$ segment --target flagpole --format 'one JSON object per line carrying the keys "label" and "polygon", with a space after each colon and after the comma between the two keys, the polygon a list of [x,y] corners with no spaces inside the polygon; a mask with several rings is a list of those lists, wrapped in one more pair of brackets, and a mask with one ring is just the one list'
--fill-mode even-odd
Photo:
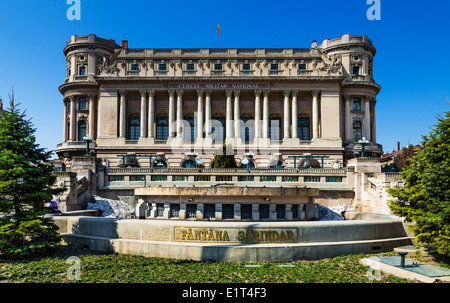
{"label": "flagpole", "polygon": [[219,24],[217,19],[217,48],[219,48],[219,31],[220,33],[219,28]]}

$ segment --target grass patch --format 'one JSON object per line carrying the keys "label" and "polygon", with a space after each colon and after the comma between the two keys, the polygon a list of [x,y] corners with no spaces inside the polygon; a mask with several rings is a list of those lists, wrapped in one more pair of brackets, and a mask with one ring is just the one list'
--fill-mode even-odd
{"label": "grass patch", "polygon": [[[0,260],[0,282],[40,283],[44,282],[61,283],[73,282],[90,283],[365,283],[369,282],[388,283],[404,283],[410,281],[390,275],[381,274],[381,280],[368,281],[367,274],[369,267],[360,264],[359,260],[370,255],[352,255],[314,261],[298,261],[288,263],[294,267],[279,267],[280,263],[261,263],[259,267],[248,268],[244,266],[253,263],[244,262],[240,263],[204,261],[178,260],[109,253],[104,253],[81,247],[67,246],[58,246],[54,251],[45,256],[19,260]],[[70,281],[67,276],[67,272],[73,264],[65,262],[72,256],[76,256],[80,259],[81,271],[81,280]]]}

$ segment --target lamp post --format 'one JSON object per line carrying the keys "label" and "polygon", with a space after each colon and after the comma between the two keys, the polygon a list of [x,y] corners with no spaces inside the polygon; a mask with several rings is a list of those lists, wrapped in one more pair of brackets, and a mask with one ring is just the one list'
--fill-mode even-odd
{"label": "lamp post", "polygon": [[364,136],[362,139],[357,142],[361,145],[362,148],[361,153],[361,157],[359,158],[364,158],[364,156],[365,146],[370,143]]}
{"label": "lamp post", "polygon": [[84,139],[82,140],[86,141],[86,155],[84,156],[88,157],[90,156],[89,151],[89,145],[91,141],[92,143],[93,138],[88,134],[82,138]]}

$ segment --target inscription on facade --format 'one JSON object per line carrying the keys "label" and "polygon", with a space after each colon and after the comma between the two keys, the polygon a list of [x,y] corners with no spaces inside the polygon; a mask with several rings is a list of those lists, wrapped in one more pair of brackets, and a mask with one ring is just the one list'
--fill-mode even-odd
{"label": "inscription on facade", "polygon": [[195,83],[185,83],[181,84],[169,84],[169,89],[208,89],[212,90],[217,89],[232,89],[247,90],[262,89],[269,89],[269,84],[251,83],[238,83],[234,84],[222,83],[213,83],[209,84]]}
{"label": "inscription on facade", "polygon": [[241,228],[225,227],[221,228],[217,227],[212,228],[194,227],[184,227],[176,226],[174,229],[173,241],[202,242],[216,242],[239,243],[292,243],[297,242],[297,228]]}

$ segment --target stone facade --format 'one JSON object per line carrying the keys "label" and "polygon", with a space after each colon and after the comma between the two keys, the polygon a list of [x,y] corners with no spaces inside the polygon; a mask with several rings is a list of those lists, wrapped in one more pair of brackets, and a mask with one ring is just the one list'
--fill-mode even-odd
{"label": "stone facade", "polygon": [[[113,41],[90,35],[81,37],[72,36],[63,51],[67,59],[67,79],[59,88],[64,97],[64,136],[56,151],[61,161],[61,179],[66,171],[77,172],[75,185],[85,184],[87,193],[113,199],[120,199],[136,206],[136,216],[146,218],[172,218],[187,219],[242,220],[244,215],[247,220],[301,220],[318,218],[317,203],[327,206],[345,203],[357,208],[360,201],[372,201],[363,191],[369,181],[382,189],[384,183],[376,175],[381,173],[378,157],[382,154],[381,146],[376,143],[376,97],[381,88],[373,79],[373,61],[376,51],[368,37],[344,35],[338,39],[325,40],[319,45],[314,41],[310,48],[254,49],[130,49],[126,40],[120,46]],[[214,156],[222,147],[224,141],[237,160],[238,168],[214,169]],[[79,195],[76,188],[68,190],[67,210],[76,209],[90,201],[88,197]],[[363,138],[368,140],[365,150],[366,162],[352,159],[362,151],[358,141]]]}

